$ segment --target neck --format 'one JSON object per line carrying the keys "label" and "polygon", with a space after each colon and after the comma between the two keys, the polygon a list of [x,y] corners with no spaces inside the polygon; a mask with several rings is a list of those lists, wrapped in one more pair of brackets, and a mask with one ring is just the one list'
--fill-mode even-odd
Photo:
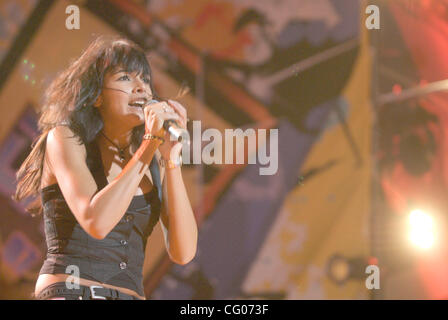
{"label": "neck", "polygon": [[[132,131],[133,130],[121,130],[114,128],[109,127],[105,124],[102,130],[103,134],[109,139],[117,146],[122,149],[123,148],[127,147],[131,143]],[[111,144],[108,140],[103,137],[103,141],[106,140],[106,143]]]}

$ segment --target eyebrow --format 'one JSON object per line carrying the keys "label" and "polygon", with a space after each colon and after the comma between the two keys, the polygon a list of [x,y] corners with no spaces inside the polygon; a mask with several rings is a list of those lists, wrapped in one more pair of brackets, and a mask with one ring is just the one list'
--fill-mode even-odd
{"label": "eyebrow", "polygon": [[113,74],[114,75],[121,72],[129,73],[127,70],[121,69],[117,71],[114,71]]}
{"label": "eyebrow", "polygon": [[[131,73],[130,71],[123,69],[119,69],[121,70],[115,71],[112,73],[114,75],[121,72],[127,73]],[[148,79],[150,78],[149,75],[145,75],[144,77],[148,78]]]}

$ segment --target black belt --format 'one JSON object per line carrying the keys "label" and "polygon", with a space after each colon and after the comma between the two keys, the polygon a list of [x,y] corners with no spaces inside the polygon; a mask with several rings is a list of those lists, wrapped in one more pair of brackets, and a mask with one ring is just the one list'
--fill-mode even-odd
{"label": "black belt", "polygon": [[100,286],[96,285],[88,286],[83,285],[79,285],[79,289],[74,288],[72,289],[68,289],[65,282],[59,282],[50,285],[41,291],[36,298],[39,300],[44,300],[49,297],[67,294],[80,296],[79,297],[80,300],[142,300],[132,295],[122,293],[121,291]]}

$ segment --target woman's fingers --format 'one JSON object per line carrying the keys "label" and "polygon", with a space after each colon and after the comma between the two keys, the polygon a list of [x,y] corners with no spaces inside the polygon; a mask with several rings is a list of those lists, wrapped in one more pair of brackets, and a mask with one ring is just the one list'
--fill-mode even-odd
{"label": "woman's fingers", "polygon": [[186,117],[187,113],[186,109],[178,102],[174,100],[168,100],[168,104],[182,117]]}
{"label": "woman's fingers", "polygon": [[187,112],[185,108],[178,102],[174,100],[168,100],[168,103],[180,117],[181,124],[184,128],[186,127],[187,117]]}
{"label": "woman's fingers", "polygon": [[183,120],[181,115],[173,108],[169,106],[166,102],[161,102],[163,103],[159,103],[156,107],[155,105],[152,110],[162,119],[164,120],[171,119],[179,121]]}
{"label": "woman's fingers", "polygon": [[148,105],[144,108],[144,110],[148,110],[163,111],[173,111],[173,108],[169,106],[167,102],[163,101],[164,102],[160,102]]}
{"label": "woman's fingers", "polygon": [[154,104],[154,109],[159,110],[165,112],[172,112],[173,110],[173,108],[166,102],[164,101],[159,103],[155,105]]}
{"label": "woman's fingers", "polygon": [[168,102],[164,101],[146,106],[145,109],[149,109],[166,112],[174,112],[178,114],[181,118],[185,118],[186,119],[187,114],[186,110],[179,102],[172,100],[168,100]]}
{"label": "woman's fingers", "polygon": [[161,112],[159,116],[163,121],[168,120],[173,120],[180,121],[181,119],[179,115],[173,112],[163,112],[162,114]]}
{"label": "woman's fingers", "polygon": [[144,110],[145,122],[145,130],[146,132],[151,134],[158,135],[163,134],[163,119],[161,119],[159,111],[151,108],[145,108]]}
{"label": "woman's fingers", "polygon": [[181,126],[185,128],[186,122],[186,111],[184,107],[176,102],[170,99],[171,103],[169,104],[165,101],[149,105],[144,108],[144,113],[146,121],[146,125],[147,131],[153,134],[156,132],[161,132],[163,129],[163,125],[164,121],[169,120],[174,120]]}

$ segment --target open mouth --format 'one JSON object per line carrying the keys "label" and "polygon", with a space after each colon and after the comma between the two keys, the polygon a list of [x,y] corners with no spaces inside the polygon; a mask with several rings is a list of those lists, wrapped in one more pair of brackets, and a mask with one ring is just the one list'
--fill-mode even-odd
{"label": "open mouth", "polygon": [[128,104],[129,106],[139,108],[143,108],[146,104],[146,100],[138,100],[134,101]]}

